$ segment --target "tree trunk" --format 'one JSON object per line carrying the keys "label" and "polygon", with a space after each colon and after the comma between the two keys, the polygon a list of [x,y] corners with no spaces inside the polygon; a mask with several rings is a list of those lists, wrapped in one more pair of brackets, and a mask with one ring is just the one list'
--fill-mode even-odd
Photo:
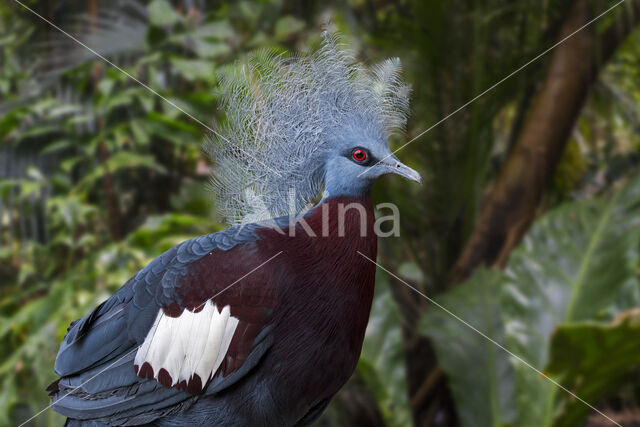
{"label": "tree trunk", "polygon": [[[604,34],[598,37],[595,23],[577,33],[554,49],[546,74],[532,100],[513,149],[503,165],[501,173],[486,196],[476,224],[451,273],[449,285],[454,285],[469,277],[477,266],[504,266],[512,249],[520,240],[534,218],[544,190],[552,177],[569,139],[570,135],[597,74],[637,23],[640,13],[640,0],[618,6],[628,8]],[[560,41],[595,17],[594,2],[587,0],[577,0],[572,5],[566,17],[559,35]]]}

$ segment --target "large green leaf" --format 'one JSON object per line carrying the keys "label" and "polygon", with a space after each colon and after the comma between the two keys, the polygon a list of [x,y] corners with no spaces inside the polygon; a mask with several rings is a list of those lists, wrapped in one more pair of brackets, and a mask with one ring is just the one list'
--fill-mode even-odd
{"label": "large green leaf", "polygon": [[[640,221],[640,181],[637,177],[608,199],[583,201],[563,206],[544,216],[530,230],[519,247],[514,251],[508,264],[501,305],[507,332],[507,348],[541,370],[548,362],[549,342],[553,329],[561,323],[593,319],[613,303],[625,282],[633,277],[638,243],[638,225]],[[514,360],[519,418],[519,426],[535,426],[550,425],[554,416],[559,389],[522,362]]]}
{"label": "large green leaf", "polygon": [[[439,362],[448,378],[462,424],[469,426],[511,423],[520,426],[543,426],[552,424],[559,410],[566,405],[570,396],[530,367],[540,370],[547,366],[551,334],[558,326],[570,328],[572,322],[599,319],[616,312],[621,295],[631,295],[629,289],[635,287],[640,217],[640,179],[636,177],[610,197],[571,203],[552,211],[536,222],[512,255],[505,272],[479,272],[468,281],[438,300],[441,305],[461,319],[434,307],[422,320],[422,331],[433,340]],[[586,406],[578,401],[569,403],[583,406],[581,413],[571,409],[572,421],[584,415]],[[518,357],[510,357],[495,344],[503,346]],[[593,396],[588,393],[583,398],[593,404]],[[478,331],[464,324],[462,319]],[[493,339],[493,343],[479,333]]]}
{"label": "large green leaf", "polygon": [[[585,322],[559,326],[553,334],[550,345],[550,362],[546,369],[547,373],[559,379],[563,385],[584,400],[594,403],[621,384],[629,373],[640,366],[640,313],[629,312],[612,323],[605,324],[593,322]],[[565,427],[578,425],[590,409],[581,402],[569,396],[563,396],[554,425]]]}
{"label": "large green leaf", "polygon": [[213,63],[206,60],[200,60],[177,58],[170,58],[171,63],[180,74],[186,79],[190,81],[194,81],[200,79],[207,81],[211,83],[215,83],[216,79]]}
{"label": "large green leaf", "polygon": [[462,424],[466,426],[497,426],[514,421],[516,417],[513,384],[514,374],[506,353],[487,338],[482,336],[479,332],[504,346],[504,327],[500,313],[499,294],[503,276],[498,271],[480,271],[470,280],[438,300],[441,305],[477,330],[471,328],[441,309],[434,307],[421,321],[421,331],[429,336],[434,344],[439,363],[447,375]]}
{"label": "large green leaf", "polygon": [[411,424],[411,414],[406,389],[406,373],[404,363],[402,328],[403,317],[398,306],[393,299],[388,276],[377,275],[375,296],[359,362],[357,368],[357,373],[372,392],[383,416],[387,427],[405,426]]}
{"label": "large green leaf", "polygon": [[154,0],[148,5],[149,15],[149,19],[152,24],[159,26],[170,26],[181,20],[181,17],[167,0]]}

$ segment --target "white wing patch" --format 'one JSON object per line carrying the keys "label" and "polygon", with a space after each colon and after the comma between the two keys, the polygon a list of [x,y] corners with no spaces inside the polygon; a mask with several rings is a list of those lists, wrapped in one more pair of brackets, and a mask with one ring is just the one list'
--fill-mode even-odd
{"label": "white wing patch", "polygon": [[181,388],[191,393],[198,393],[221,365],[228,350],[240,319],[230,316],[230,307],[226,306],[219,312],[215,304],[208,300],[201,311],[195,313],[186,309],[177,317],[170,317],[160,309],[154,323],[136,354],[134,366],[137,375],[143,378],[154,378],[164,386]]}

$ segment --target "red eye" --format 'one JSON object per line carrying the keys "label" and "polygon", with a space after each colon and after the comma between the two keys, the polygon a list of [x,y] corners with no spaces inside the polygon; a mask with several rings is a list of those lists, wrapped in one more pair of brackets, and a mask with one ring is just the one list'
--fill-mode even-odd
{"label": "red eye", "polygon": [[360,149],[355,149],[352,154],[354,160],[358,162],[362,162],[367,159],[366,158],[367,156],[364,150]]}

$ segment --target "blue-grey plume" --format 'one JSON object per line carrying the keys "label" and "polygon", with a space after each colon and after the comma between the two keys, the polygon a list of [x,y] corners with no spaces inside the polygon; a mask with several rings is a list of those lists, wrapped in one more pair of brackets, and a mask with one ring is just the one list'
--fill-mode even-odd
{"label": "blue-grey plume", "polygon": [[301,211],[317,198],[323,190],[324,180],[323,155],[342,132],[357,124],[385,141],[393,133],[404,128],[408,111],[410,88],[399,79],[400,62],[397,58],[387,60],[368,69],[358,62],[340,44],[335,35],[324,32],[321,48],[312,54],[290,57],[264,52],[252,55],[247,63],[221,79],[223,107],[226,111],[226,122],[204,147],[213,162],[213,185],[220,214],[231,223],[247,223]]}

